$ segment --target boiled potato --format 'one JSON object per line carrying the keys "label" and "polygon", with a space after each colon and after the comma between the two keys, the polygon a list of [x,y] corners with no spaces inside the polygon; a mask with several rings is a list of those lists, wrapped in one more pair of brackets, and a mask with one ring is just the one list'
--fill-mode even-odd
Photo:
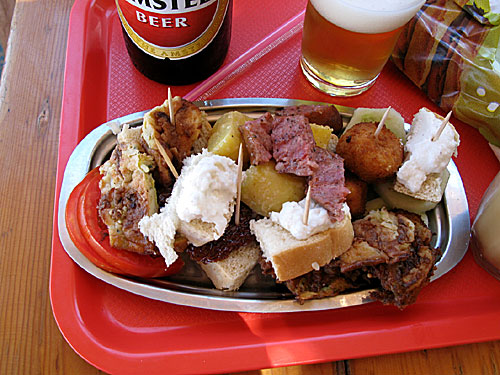
{"label": "boiled potato", "polygon": [[250,166],[244,173],[241,189],[241,200],[254,211],[259,214],[267,217],[271,211],[280,212],[282,207],[282,204],[289,201],[301,201],[305,196],[306,183],[306,178],[284,173],[278,173],[275,169],[275,162],[271,161],[266,163],[254,166]]}
{"label": "boiled potato", "polygon": [[313,123],[310,124],[312,130],[314,139],[317,146],[321,147],[326,149],[331,138],[333,129],[331,127],[327,126],[318,125]]}
{"label": "boiled potato", "polygon": [[[213,126],[212,133],[209,139],[207,147],[208,151],[215,153],[215,154],[228,157],[237,162],[240,143],[244,143],[240,132],[238,128],[247,121],[252,119],[252,118],[236,111],[225,113],[225,114],[219,118]],[[243,148],[244,154],[244,160],[248,160],[249,157],[245,147]]]}

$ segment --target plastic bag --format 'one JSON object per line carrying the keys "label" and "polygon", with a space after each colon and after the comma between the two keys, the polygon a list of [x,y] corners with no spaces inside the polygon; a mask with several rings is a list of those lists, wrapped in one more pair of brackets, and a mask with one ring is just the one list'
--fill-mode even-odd
{"label": "plastic bag", "polygon": [[428,0],[419,12],[404,28],[393,52],[392,59],[396,66],[420,88],[426,93],[428,97],[446,112],[453,110],[455,117],[479,129],[480,133],[493,145],[500,146],[500,0]]}

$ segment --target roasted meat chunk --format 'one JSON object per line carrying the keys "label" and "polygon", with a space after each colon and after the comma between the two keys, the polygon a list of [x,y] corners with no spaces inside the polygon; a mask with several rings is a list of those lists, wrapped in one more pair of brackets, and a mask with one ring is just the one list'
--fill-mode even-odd
{"label": "roasted meat chunk", "polygon": [[389,211],[382,209],[372,212],[364,218],[353,222],[355,236],[351,248],[346,252],[326,266],[286,283],[287,287],[294,293],[299,301],[337,295],[345,290],[367,286],[376,287],[375,291],[371,293],[372,297],[386,304],[394,305],[402,309],[410,304],[414,303],[421,289],[428,284],[441,254],[440,249],[430,247],[431,237],[431,232],[423,222],[419,215],[414,214],[403,211]]}
{"label": "roasted meat chunk", "polygon": [[239,127],[240,132],[244,140],[245,145],[250,155],[250,161],[252,165],[256,165],[270,161],[272,158],[272,148],[273,150],[271,135],[273,125],[273,116],[268,112],[257,119],[249,121]]}
{"label": "roasted meat chunk", "polygon": [[341,116],[335,106],[331,105],[300,105],[298,106],[289,106],[284,108],[276,113],[279,116],[285,116],[302,115],[308,118],[309,122],[321,125],[325,125],[331,127],[334,132],[339,132],[342,128],[343,125]]}
{"label": "roasted meat chunk", "polygon": [[300,176],[311,176],[318,167],[317,163],[314,159],[315,142],[309,122],[304,116],[298,115],[296,116],[276,117],[273,123],[273,129],[271,135],[273,146],[273,156],[277,163],[276,170],[282,173],[291,173]]}

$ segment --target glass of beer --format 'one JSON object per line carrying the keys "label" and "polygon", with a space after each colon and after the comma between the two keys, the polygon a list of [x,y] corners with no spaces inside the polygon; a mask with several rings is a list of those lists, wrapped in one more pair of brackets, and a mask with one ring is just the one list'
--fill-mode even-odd
{"label": "glass of beer", "polygon": [[372,86],[386,63],[395,45],[403,26],[413,17],[425,2],[425,0],[309,0],[305,15],[303,31],[301,66],[304,74],[309,81],[318,89],[333,96],[352,96],[360,94]]}

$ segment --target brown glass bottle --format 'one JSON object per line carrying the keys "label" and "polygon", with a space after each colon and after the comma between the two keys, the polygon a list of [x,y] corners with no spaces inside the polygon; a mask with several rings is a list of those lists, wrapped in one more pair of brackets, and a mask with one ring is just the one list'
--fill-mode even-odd
{"label": "brown glass bottle", "polygon": [[[215,72],[222,64],[226,56],[231,36],[232,12],[232,0],[172,0],[168,1],[152,0],[117,0],[118,7],[124,38],[128,53],[135,67],[148,78],[161,83],[173,85],[184,85],[203,80]],[[139,3],[143,9],[147,6],[152,7],[168,4],[167,8],[210,3],[216,3],[217,9],[208,27],[202,30],[202,34],[191,33],[188,38],[193,39],[186,42],[186,37],[180,41],[174,40],[176,29],[168,26],[178,23],[190,25],[196,22],[189,19],[190,13],[161,14],[133,8],[133,2]],[[150,28],[141,35],[143,25],[135,26],[126,20],[123,3],[137,14],[136,19],[131,19],[135,15],[128,9],[129,21],[144,20],[144,26]],[[170,33],[167,42],[163,41],[160,33]],[[159,27],[163,24],[169,28]],[[166,46],[160,44],[170,44]]]}

